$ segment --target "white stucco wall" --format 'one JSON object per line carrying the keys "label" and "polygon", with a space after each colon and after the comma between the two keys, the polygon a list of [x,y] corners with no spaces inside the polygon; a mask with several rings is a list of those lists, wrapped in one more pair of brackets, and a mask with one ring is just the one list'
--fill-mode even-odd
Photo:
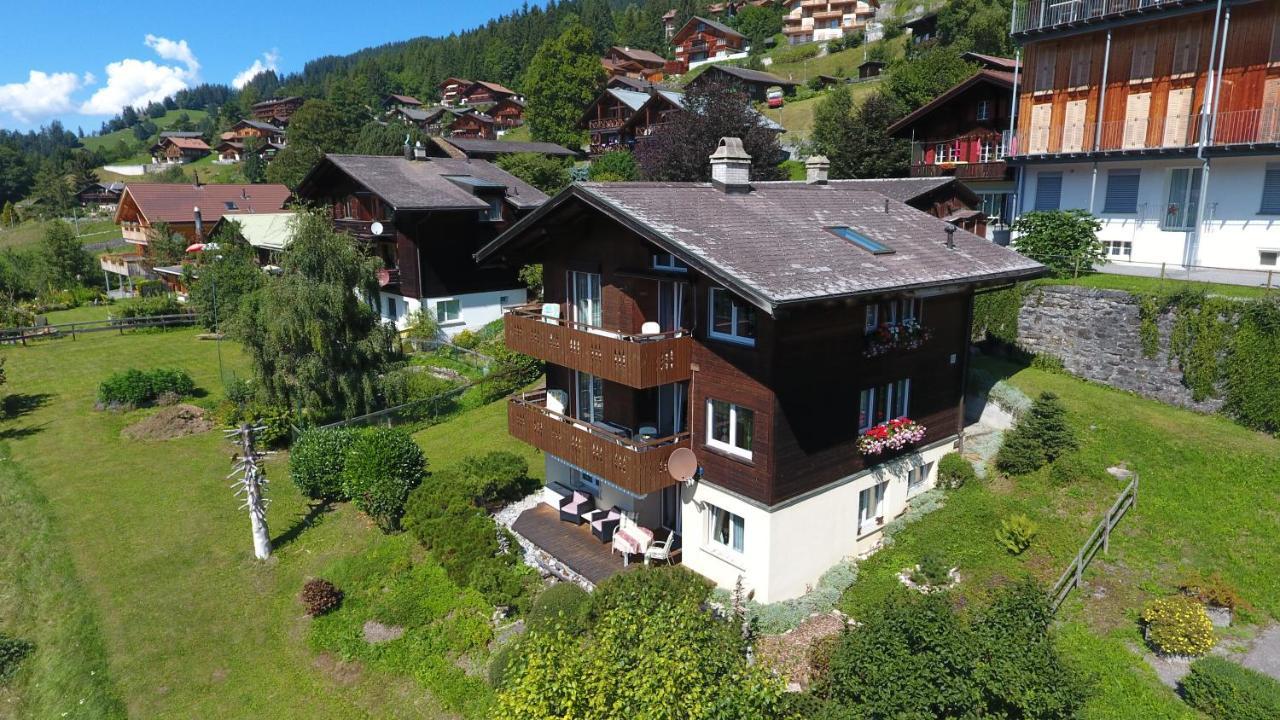
{"label": "white stucco wall", "polygon": [[[560,488],[589,492],[594,496],[597,509],[607,509],[617,506],[625,517],[620,526],[635,524],[655,530],[661,525],[661,493],[652,493],[639,497],[626,493],[604,481],[600,481],[598,491],[585,487],[580,480],[580,470],[561,459],[549,454],[545,456],[546,486],[550,491],[544,493],[543,501],[558,509],[557,501],[561,496]],[[658,531],[655,539],[661,539],[664,535]]]}
{"label": "white stucco wall", "polygon": [[[1161,224],[1169,199],[1170,170],[1177,168],[1194,168],[1198,173],[1201,166],[1195,157],[1169,160],[1110,161],[1099,164],[1092,211],[1104,222],[1099,238],[1105,241],[1131,242],[1132,254],[1127,261],[1138,264],[1178,266],[1183,263],[1190,232],[1163,230]],[[1200,266],[1255,270],[1280,269],[1261,265],[1259,251],[1280,249],[1280,215],[1259,215],[1266,163],[1280,162],[1280,155],[1212,159],[1208,191],[1203,193],[1205,226],[1192,264]],[[1038,179],[1041,173],[1061,171],[1063,175],[1061,208],[1089,208],[1093,166],[1089,163],[1028,165],[1024,170],[1024,187],[1020,201],[1022,213],[1033,209]],[[1137,214],[1104,214],[1108,169],[1140,169]],[[1112,262],[1123,262],[1119,258],[1111,257]]]}
{"label": "white stucco wall", "polygon": [[391,322],[392,318],[387,314],[387,298],[394,298],[397,303],[398,313],[394,320],[396,329],[403,330],[408,327],[408,317],[423,307],[434,315],[438,303],[457,299],[460,303],[460,317],[456,322],[441,323],[441,330],[451,337],[465,330],[476,331],[501,317],[503,308],[526,303],[527,291],[523,287],[496,291],[464,294],[453,296],[420,299],[384,292],[379,293],[379,314],[384,322]]}

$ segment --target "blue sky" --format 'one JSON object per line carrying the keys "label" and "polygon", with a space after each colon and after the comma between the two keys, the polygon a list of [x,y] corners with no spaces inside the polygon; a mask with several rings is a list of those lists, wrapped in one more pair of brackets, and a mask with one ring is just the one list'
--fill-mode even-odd
{"label": "blue sky", "polygon": [[[88,134],[128,102],[145,101],[200,82],[231,83],[256,67],[274,67],[283,73],[298,70],[309,60],[326,54],[344,54],[369,46],[425,35],[443,35],[480,25],[492,18],[518,8],[523,0],[357,0],[274,0],[261,4],[188,4],[142,0],[124,3],[87,0],[38,0],[6,3],[0,48],[0,128],[30,129],[57,117],[73,130],[82,125]],[[232,8],[251,10],[238,16]]]}

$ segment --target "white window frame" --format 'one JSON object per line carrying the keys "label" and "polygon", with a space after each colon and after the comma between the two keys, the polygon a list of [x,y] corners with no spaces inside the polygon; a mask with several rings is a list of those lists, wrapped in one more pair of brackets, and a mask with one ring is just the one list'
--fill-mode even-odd
{"label": "white window frame", "polygon": [[[708,511],[707,516],[708,520],[707,533],[708,542],[718,549],[733,553],[736,557],[745,554],[746,545],[745,540],[745,518],[721,507],[707,503]],[[723,519],[728,521],[727,538],[721,539],[718,535],[718,529]]]}
{"label": "white window frame", "polygon": [[992,101],[988,100],[982,100],[978,102],[976,112],[976,121],[989,120],[992,116]]}
{"label": "white window frame", "polygon": [[865,488],[859,494],[859,505],[857,523],[857,531],[859,536],[866,535],[885,526],[884,513],[885,498],[888,481],[884,481]]}
{"label": "white window frame", "polygon": [[1132,257],[1132,241],[1106,240],[1103,243],[1105,252],[1108,258],[1127,261]]}
{"label": "white window frame", "polygon": [[864,389],[860,391],[858,413],[859,411],[858,433],[864,433],[876,424],[875,419],[876,387]]}
{"label": "white window frame", "polygon": [[911,494],[920,491],[928,480],[933,464],[930,462],[914,466],[908,472],[908,493]]}
{"label": "white window frame", "polygon": [[[750,346],[754,346],[757,339],[737,334],[741,312],[748,312],[755,313],[754,309],[736,297],[728,289],[715,287],[709,289],[708,314],[709,312],[707,332],[709,338]],[[723,333],[715,329],[715,316],[717,293],[724,293],[724,297],[730,303],[731,333]]]}
{"label": "white window frame", "polygon": [[[435,311],[437,323],[442,325],[459,323],[463,321],[462,316],[462,309],[460,300],[453,298],[436,300],[435,305]],[[457,306],[456,315],[452,318],[448,317],[448,308]],[[443,310],[445,317],[440,316]]]}
{"label": "white window frame", "polygon": [[[750,434],[752,447],[754,443],[754,410],[731,402],[708,398],[706,404],[706,444],[710,447],[743,459],[752,460],[753,450],[749,448],[745,449],[738,446],[738,426],[739,412],[744,411],[749,414],[751,427]],[[714,403],[722,403],[728,407],[728,443],[714,437]]]}
{"label": "white window frame", "polygon": [[864,332],[870,332],[876,329],[879,324],[879,305],[873,302],[868,304],[865,311]]}

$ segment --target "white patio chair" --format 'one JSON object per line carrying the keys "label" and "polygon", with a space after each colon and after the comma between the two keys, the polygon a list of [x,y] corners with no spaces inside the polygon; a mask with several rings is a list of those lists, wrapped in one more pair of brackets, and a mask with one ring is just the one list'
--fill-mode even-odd
{"label": "white patio chair", "polygon": [[670,555],[674,538],[674,531],[669,531],[668,535],[665,540],[657,541],[653,542],[645,551],[644,556],[644,564],[649,565],[651,560],[658,561],[664,561],[670,564]]}

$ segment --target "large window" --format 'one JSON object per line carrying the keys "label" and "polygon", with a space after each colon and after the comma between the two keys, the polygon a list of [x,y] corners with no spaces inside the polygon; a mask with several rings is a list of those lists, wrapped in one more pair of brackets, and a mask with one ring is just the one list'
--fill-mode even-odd
{"label": "large window", "polygon": [[1063,176],[1062,172],[1041,172],[1037,174],[1033,210],[1042,211],[1058,210],[1060,207]]}
{"label": "large window", "polygon": [[436,315],[438,324],[458,322],[461,318],[460,300],[452,299],[454,300],[441,300],[436,303]]}
{"label": "large window", "polygon": [[1011,196],[1010,193],[979,193],[982,211],[988,220],[988,225],[1003,225],[1009,222],[1007,207],[1008,200]]}
{"label": "large window", "polygon": [[1113,169],[1108,171],[1106,192],[1103,213],[1135,214],[1137,210],[1140,170],[1136,169]]}
{"label": "large window", "polygon": [[709,535],[712,542],[738,553],[743,553],[745,544],[745,522],[742,517],[721,508],[708,504],[710,515],[710,522]]}
{"label": "large window", "polygon": [[599,274],[586,272],[570,271],[569,276],[569,283],[571,306],[573,313],[572,321],[579,324],[594,327],[601,327],[602,323],[601,298],[601,278]]}
{"label": "large window", "polygon": [[917,298],[903,298],[870,303],[865,306],[865,314],[864,331],[871,332],[882,324],[894,325],[908,320],[921,321],[923,313],[923,299]]}
{"label": "large window", "polygon": [[732,295],[727,289],[713,287],[710,291],[710,337],[754,346],[756,335],[756,322],[755,309]]}
{"label": "large window", "polygon": [[873,426],[896,418],[909,416],[911,383],[909,378],[899,380],[876,387],[863,389],[860,393],[858,428],[859,432],[864,432]]}
{"label": "large window", "polygon": [[1200,188],[1201,174],[1199,170],[1194,168],[1178,168],[1170,171],[1168,203],[1162,224],[1162,229],[1176,231],[1193,229],[1197,217]]}
{"label": "large window", "polygon": [[746,459],[752,458],[754,411],[725,401],[707,399],[707,444],[712,447]]}

